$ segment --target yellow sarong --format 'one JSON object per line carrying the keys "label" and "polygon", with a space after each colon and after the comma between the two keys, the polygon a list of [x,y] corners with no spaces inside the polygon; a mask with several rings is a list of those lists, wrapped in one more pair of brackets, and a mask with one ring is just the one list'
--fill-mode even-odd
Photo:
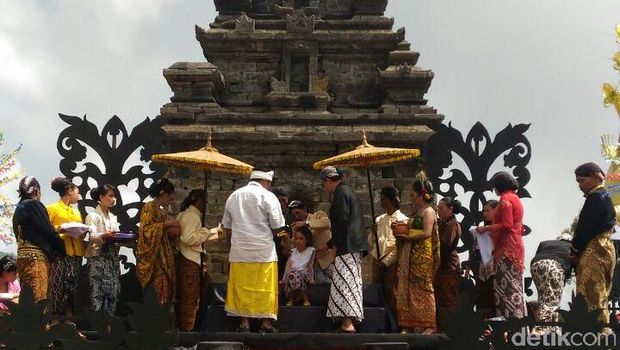
{"label": "yellow sarong", "polygon": [[227,286],[227,291],[225,305],[225,309],[228,314],[233,316],[253,318],[269,318],[277,320],[278,306],[278,276],[277,261],[272,262],[260,263],[231,262]]}

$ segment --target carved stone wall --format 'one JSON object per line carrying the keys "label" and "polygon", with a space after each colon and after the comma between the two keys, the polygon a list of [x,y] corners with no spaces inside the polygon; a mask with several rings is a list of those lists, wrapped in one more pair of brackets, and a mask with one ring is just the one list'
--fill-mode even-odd
{"label": "carved stone wall", "polygon": [[[276,171],[276,185],[303,189],[314,194],[317,207],[328,210],[329,198],[322,192],[317,172],[310,169],[313,162],[351,149],[360,144],[363,130],[367,133],[369,142],[379,146],[422,147],[443,118],[424,98],[433,77],[432,71],[417,66],[418,55],[405,40],[405,29],[393,30],[394,19],[383,16],[388,0],[215,0],[219,14],[208,29],[196,26],[196,37],[208,62],[196,63],[177,63],[163,72],[175,95],[161,109],[172,152],[193,149],[204,145],[209,130],[213,130],[213,142],[219,151],[251,164],[273,167]],[[380,208],[377,194],[384,185],[397,185],[406,205],[409,201],[410,185],[416,172],[416,161],[410,161],[390,167],[373,169],[376,208]],[[209,184],[208,225],[215,225],[221,217],[225,200],[233,190],[245,184],[247,180],[227,174],[212,174]],[[180,188],[179,198],[189,189],[202,186],[202,174],[180,169],[171,169],[172,176]],[[225,278],[227,246],[223,244],[213,247],[209,258],[211,271],[216,280]],[[347,169],[347,181],[356,188],[368,212],[367,223],[371,222],[365,172]],[[307,91],[291,88],[291,81],[300,74],[307,74]],[[371,269],[365,269],[365,279],[371,278]],[[307,66],[299,66],[300,62],[307,62]]]}

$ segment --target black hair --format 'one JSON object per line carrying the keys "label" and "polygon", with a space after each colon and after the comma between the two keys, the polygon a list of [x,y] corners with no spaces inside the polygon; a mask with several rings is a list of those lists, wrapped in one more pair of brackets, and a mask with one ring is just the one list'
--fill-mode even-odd
{"label": "black hair", "polygon": [[60,197],[61,197],[67,194],[71,189],[76,188],[78,187],[67,178],[65,177],[57,177],[52,180],[51,185],[52,190],[58,193]]}
{"label": "black hair", "polygon": [[283,187],[275,187],[271,189],[271,192],[275,195],[281,197],[289,197],[289,192],[287,188]]}
{"label": "black hair", "polygon": [[414,192],[421,196],[423,196],[424,202],[425,200],[428,204],[432,202],[434,197],[433,188],[432,184],[427,180],[424,180],[419,179],[415,180],[412,187]]}
{"label": "black hair", "polygon": [[104,196],[110,192],[116,192],[116,187],[112,185],[108,184],[104,184],[96,187],[90,190],[90,195],[92,199],[98,202],[101,196]]}
{"label": "black hair", "polygon": [[451,208],[454,215],[461,214],[462,212],[462,205],[460,201],[451,197],[448,196],[443,198],[440,201],[445,203],[447,207]]}
{"label": "black hair", "polygon": [[495,173],[491,179],[491,182],[493,186],[500,194],[506,191],[511,190],[515,191],[519,188],[519,184],[513,176],[507,172],[503,171]]}
{"label": "black hair", "polygon": [[380,194],[388,199],[396,209],[400,209],[400,200],[399,193],[398,189],[392,186],[386,186],[381,189]]}
{"label": "black hair", "polygon": [[[499,201],[494,199],[489,199],[491,200],[487,200],[483,205],[483,208],[488,205],[489,206],[494,209],[495,209],[498,207],[499,203]],[[490,221],[486,221],[485,219],[484,224],[486,225],[490,225],[493,223]]]}
{"label": "black hair", "polygon": [[308,209],[306,205],[303,201],[298,200],[294,200],[290,202],[288,206],[289,211],[293,211],[291,210],[296,209],[308,210]]}
{"label": "black hair", "polygon": [[197,203],[201,200],[206,201],[206,192],[202,189],[195,189],[191,191],[190,191],[188,195],[186,197],[182,202],[180,206],[180,211],[185,211],[189,206],[194,205]]}
{"label": "black hair", "polygon": [[13,257],[9,255],[6,255],[0,259],[0,275],[5,273],[16,272],[17,270],[17,266],[16,261]]}
{"label": "black hair", "polygon": [[149,194],[152,198],[156,198],[160,195],[164,193],[172,194],[175,192],[174,187],[174,185],[166,178],[161,178],[153,182],[153,183],[150,187],[148,192]]}
{"label": "black hair", "polygon": [[498,200],[491,199],[491,200],[486,201],[483,205],[483,207],[487,205],[492,206],[490,207],[494,209],[497,208],[498,204],[499,204]]}
{"label": "black hair", "polygon": [[303,234],[306,240],[306,247],[312,247],[313,245],[313,238],[311,230],[306,226],[301,226],[294,232],[299,232]]}
{"label": "black hair", "polygon": [[19,183],[18,190],[19,196],[22,200],[34,198],[35,194],[40,192],[40,185],[38,181],[35,177],[30,176],[26,176],[21,179]]}

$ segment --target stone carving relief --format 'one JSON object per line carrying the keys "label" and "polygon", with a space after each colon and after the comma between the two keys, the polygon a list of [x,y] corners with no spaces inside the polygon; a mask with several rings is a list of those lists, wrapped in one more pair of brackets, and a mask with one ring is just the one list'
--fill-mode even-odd
{"label": "stone carving relief", "polygon": [[255,29],[255,20],[249,17],[248,17],[246,13],[242,13],[236,21],[235,19],[235,30],[238,32],[253,32]]}
{"label": "stone carving relief", "polygon": [[293,16],[289,15],[287,17],[287,32],[291,33],[295,33],[308,34],[313,33],[315,28],[315,15],[307,16],[304,11],[296,11]]}
{"label": "stone carving relief", "polygon": [[281,81],[274,77],[270,77],[270,91],[275,92],[287,92],[288,90],[287,84],[286,81]]}

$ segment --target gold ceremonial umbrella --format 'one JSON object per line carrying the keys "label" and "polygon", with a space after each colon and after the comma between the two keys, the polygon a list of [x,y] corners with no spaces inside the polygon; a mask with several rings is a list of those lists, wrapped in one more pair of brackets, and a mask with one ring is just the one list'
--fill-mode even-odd
{"label": "gold ceremonial umbrella", "polygon": [[[152,161],[174,166],[201,169],[204,171],[204,187],[205,195],[207,195],[208,175],[210,171],[216,171],[241,174],[249,174],[254,170],[252,166],[231,157],[219,153],[217,149],[212,146],[212,140],[211,131],[209,131],[207,145],[195,151],[191,151],[162,154],[156,154],[152,156]],[[206,204],[203,213],[203,221],[206,221]]]}
{"label": "gold ceremonial umbrella", "polygon": [[[174,166],[200,169],[204,171],[204,181],[205,201],[207,197],[208,176],[210,171],[216,171],[241,174],[250,174],[254,167],[250,165],[228,156],[219,153],[217,149],[212,146],[212,140],[211,131],[209,131],[207,145],[195,151],[191,151],[163,154],[156,154],[152,156],[152,161]],[[198,317],[204,314],[203,308],[204,304],[204,278],[203,273],[204,269],[201,268],[200,281],[201,291]],[[206,223],[207,202],[203,210],[203,224]],[[203,254],[201,254],[201,267],[203,264]],[[196,324],[200,324],[198,318]]]}
{"label": "gold ceremonial umbrella", "polygon": [[183,152],[163,154],[157,154],[152,156],[153,161],[175,166],[202,169],[206,171],[217,171],[242,174],[250,174],[253,168],[252,166],[231,157],[219,153],[217,149],[212,146],[211,132],[209,133],[207,145],[199,150]]}
{"label": "gold ceremonial umbrella", "polygon": [[[420,149],[415,149],[393,148],[378,147],[368,144],[365,132],[363,130],[363,143],[354,150],[323,160],[317,162],[312,165],[315,170],[319,170],[326,166],[335,166],[357,168],[365,168],[368,182],[368,187],[370,198],[371,212],[374,221],[375,215],[374,200],[369,168],[374,165],[379,165],[390,164],[420,156]],[[375,240],[377,252],[377,257],[380,258],[379,250],[378,237],[375,233]]]}

